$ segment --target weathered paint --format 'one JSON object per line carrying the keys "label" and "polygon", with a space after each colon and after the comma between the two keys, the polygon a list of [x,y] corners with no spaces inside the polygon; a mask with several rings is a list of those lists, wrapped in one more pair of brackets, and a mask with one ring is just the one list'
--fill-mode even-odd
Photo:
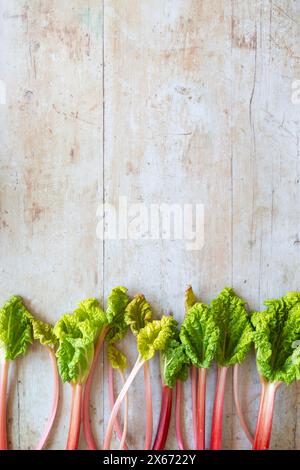
{"label": "weathered paint", "polygon": [[[300,77],[300,3],[292,0],[243,2],[235,0],[135,0],[75,1],[72,6],[65,0],[30,1],[0,2],[0,79],[7,84],[7,104],[0,104],[1,146],[0,154],[1,302],[12,292],[21,293],[40,316],[54,321],[83,297],[91,295],[105,297],[112,286],[125,283],[133,294],[142,289],[154,306],[157,316],[163,311],[172,311],[179,320],[183,315],[183,290],[191,282],[204,300],[208,301],[225,285],[233,285],[248,301],[252,309],[260,308],[264,299],[281,295],[287,290],[299,290],[300,150],[299,106],[292,103],[292,82]],[[130,202],[173,203],[199,202],[205,204],[205,244],[200,252],[188,252],[183,241],[102,241],[96,239],[97,205],[104,201],[116,204],[120,195],[127,196]],[[50,369],[45,352],[35,346],[33,354],[18,363],[14,376],[10,415],[10,437],[15,448],[28,448],[34,445],[44,425],[48,410]],[[272,442],[272,448],[300,448],[298,417],[299,385],[295,384],[279,392]],[[242,368],[241,394],[247,419],[254,430],[259,387],[252,356]],[[143,441],[143,387],[141,374],[131,393],[129,445],[141,448]],[[247,448],[248,444],[239,426],[231,399],[229,382],[224,419],[224,447]],[[100,363],[99,376],[94,392],[95,426],[100,444],[108,414],[107,388],[102,392]],[[49,444],[49,448],[64,448],[66,438],[69,390],[66,384],[56,429]],[[160,399],[158,363],[151,365],[154,381],[154,406],[158,410]],[[185,429],[191,445],[191,419],[190,400],[185,400]],[[208,422],[210,418],[215,376],[211,371],[208,381]],[[132,337],[125,345],[132,362],[136,353]],[[175,447],[174,431],[170,433],[168,447]],[[184,393],[189,396],[188,383]]]}

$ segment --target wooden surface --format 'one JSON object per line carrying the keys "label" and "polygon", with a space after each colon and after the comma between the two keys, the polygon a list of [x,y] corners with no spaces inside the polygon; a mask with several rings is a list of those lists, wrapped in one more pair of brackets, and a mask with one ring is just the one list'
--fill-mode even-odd
{"label": "wooden surface", "polygon": [[[1,266],[0,299],[2,303],[11,293],[20,293],[42,318],[54,321],[84,297],[95,295],[105,299],[112,285],[125,284],[132,294],[142,290],[154,305],[156,314],[172,311],[179,320],[183,318],[183,295],[186,284],[191,283],[203,300],[210,301],[224,285],[233,285],[238,293],[247,299],[251,309],[261,308],[264,298],[280,296],[288,290],[299,290],[300,266],[300,150],[299,105],[292,103],[292,83],[300,77],[300,0],[257,1],[233,0],[79,0],[71,2],[64,0],[0,0],[0,80],[6,84],[6,104],[0,104],[0,194]],[[205,210],[204,247],[199,251],[187,251],[183,240],[98,240],[96,208],[104,201],[117,205],[120,196],[127,196],[129,203],[203,203]],[[35,345],[26,358],[19,361],[12,374],[9,419],[10,444],[15,448],[33,448],[43,428],[50,408],[51,390],[50,366],[45,352]],[[285,449],[300,448],[300,429],[299,384],[279,391],[271,447]],[[242,368],[241,393],[245,413],[253,431],[257,412],[259,387],[254,361],[251,356]],[[132,389],[129,446],[140,448],[143,444],[144,420],[144,396],[142,374]],[[93,401],[93,421],[100,445],[109,413],[106,372],[101,360]],[[234,412],[229,379],[224,418],[224,448],[249,448]],[[58,419],[48,448],[64,448],[68,426],[69,386],[65,385]],[[191,446],[192,442],[190,389],[188,383],[185,387],[185,427]],[[158,363],[153,360],[152,369],[156,424],[160,401]],[[215,378],[213,370],[209,374],[208,397],[208,423],[210,417]],[[130,337],[125,346],[133,362],[135,355],[134,340]],[[171,428],[168,448],[176,447],[174,432]]]}

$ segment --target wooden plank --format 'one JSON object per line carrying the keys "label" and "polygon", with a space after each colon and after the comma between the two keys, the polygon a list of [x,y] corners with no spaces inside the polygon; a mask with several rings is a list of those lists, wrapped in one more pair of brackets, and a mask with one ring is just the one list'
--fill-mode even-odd
{"label": "wooden plank", "polygon": [[[231,112],[232,122],[233,192],[233,253],[234,265],[233,282],[243,296],[247,298],[252,309],[262,308],[265,299],[278,297],[292,290],[298,290],[299,264],[299,250],[297,244],[299,229],[299,180],[299,109],[291,101],[292,83],[299,74],[299,43],[293,39],[299,34],[299,6],[288,1],[278,2],[254,2],[243,8],[240,2],[232,2],[232,107]],[[295,448],[297,385],[283,387],[278,394],[271,448]],[[253,362],[249,360],[242,370],[242,382],[241,396],[245,397],[245,411],[254,432],[255,415],[258,409],[258,395],[260,390]],[[246,445],[238,421],[233,420],[233,438],[237,446]]]}
{"label": "wooden plank", "polygon": [[[19,293],[27,299],[29,304],[40,317],[54,322],[64,312],[73,309],[78,301],[87,296],[101,295],[102,277],[102,244],[96,238],[96,210],[102,195],[102,13],[98,0],[78,1],[72,6],[65,0],[40,2],[35,0],[28,3],[18,0],[1,3],[1,51],[2,63],[1,78],[7,84],[7,105],[1,107],[1,253],[2,268],[0,294],[1,302],[11,293]],[[34,346],[34,353],[18,363],[17,388],[14,397],[15,405],[10,416],[13,423],[10,433],[13,447],[27,449],[35,444],[45,424],[51,405],[50,367],[45,352]],[[60,413],[50,447],[61,448],[65,447],[68,425],[69,399],[69,386],[65,384]],[[101,412],[99,408],[94,422],[99,424]]]}
{"label": "wooden plank", "polygon": [[[186,283],[193,282],[207,301],[225,284],[233,284],[239,293],[247,299],[252,309],[261,307],[264,298],[283,294],[286,289],[297,288],[298,259],[297,240],[299,213],[295,206],[298,190],[296,175],[299,162],[295,137],[280,126],[285,119],[297,126],[297,110],[290,100],[291,82],[298,74],[288,72],[298,70],[298,55],[293,38],[297,37],[297,6],[285,1],[276,6],[267,2],[242,3],[238,2],[180,2],[131,2],[130,10],[121,2],[108,2],[105,14],[105,78],[106,119],[105,174],[107,199],[117,206],[119,196],[127,195],[129,202],[204,202],[206,211],[204,249],[197,254],[185,252],[182,242],[118,241],[106,242],[105,279],[121,283],[125,277],[132,292],[143,288],[160,312],[162,308],[173,311],[178,319],[182,318],[182,292]],[[248,398],[245,411],[254,432],[259,386],[252,357],[242,370],[241,395]],[[239,427],[230,396],[231,387],[229,381],[224,420],[224,447],[248,448],[249,444]],[[275,448],[294,447],[292,433],[282,432],[281,413],[275,418],[273,444]],[[287,211],[282,175],[294,184]],[[286,405],[283,429],[287,430],[295,420],[292,407]],[[142,409],[137,403],[133,416],[133,429],[137,429]],[[284,149],[288,149],[292,172],[281,162]],[[212,397],[214,380],[211,376],[207,394]],[[285,395],[284,403],[290,401],[294,388]],[[288,219],[290,235],[286,236],[285,227]],[[174,446],[174,435],[169,440],[169,447]],[[155,395],[155,402],[159,404],[159,395]],[[191,431],[190,420],[187,427]]]}
{"label": "wooden plank", "polygon": [[[182,204],[189,203],[203,203],[206,211],[204,248],[198,252],[187,251],[183,240],[133,240],[105,241],[105,283],[106,291],[111,285],[126,282],[132,293],[142,290],[154,305],[156,314],[172,311],[178,320],[183,319],[183,296],[186,285],[191,282],[204,300],[210,300],[223,286],[231,283],[231,168],[229,120],[230,98],[230,78],[226,64],[230,49],[230,16],[225,2],[191,1],[160,2],[132,1],[130,10],[123,1],[108,1],[105,5],[105,26],[104,30],[105,58],[105,185],[106,201],[118,206],[119,196],[126,196],[129,204],[143,202],[146,206],[155,203]],[[141,392],[139,400],[135,400],[131,418],[130,441],[134,447],[142,445],[143,427],[141,422],[144,406]],[[160,407],[160,390],[155,386],[154,405]],[[173,422],[168,448],[175,447]],[[187,428],[191,440],[191,411],[187,409],[189,417]],[[138,392],[138,387],[132,391],[131,400]],[[211,396],[212,382],[207,393]],[[154,376],[158,376],[157,363]]]}
{"label": "wooden plank", "polygon": [[[261,308],[264,299],[281,295],[287,290],[298,290],[299,266],[299,105],[292,102],[292,82],[300,78],[299,4],[288,0],[247,2],[212,0],[138,0],[76,1],[72,7],[66,0],[31,1],[0,2],[0,102],[5,83],[7,91],[6,104],[0,104],[0,198],[1,268],[0,302],[13,292],[23,294],[30,305],[42,318],[54,321],[65,311],[72,309],[80,298],[92,295],[106,296],[113,285],[126,284],[132,294],[142,290],[154,306],[155,316],[171,311],[179,321],[183,318],[183,295],[186,284],[192,283],[203,300],[210,301],[223,286],[232,284],[248,301],[251,309]],[[148,210],[151,204],[203,204],[205,212],[203,249],[188,251],[185,240],[150,239],[98,240],[96,210],[103,197],[117,209],[120,196],[127,198],[128,205],[141,202]],[[33,447],[43,427],[48,411],[45,405],[51,397],[49,365],[44,351],[35,346],[32,355],[18,363],[10,406],[10,435],[14,449]],[[272,442],[274,448],[299,448],[299,385],[279,391]],[[254,360],[251,356],[241,370],[241,393],[245,415],[253,431],[258,404],[259,385]],[[143,378],[141,373],[130,394],[131,408],[128,442],[130,447],[141,448],[143,444],[144,422]],[[231,397],[231,380],[229,376],[224,416],[224,448],[249,448],[236,417]],[[94,427],[100,444],[109,413],[107,391],[103,392],[101,366],[94,389]],[[64,386],[60,415],[49,448],[64,448],[68,426],[69,386]],[[159,367],[155,361],[151,366],[156,427],[160,403]],[[185,387],[184,421],[188,443],[192,447],[190,389],[188,383]],[[208,380],[208,444],[215,375],[211,370]],[[133,337],[123,343],[132,365],[136,354]],[[173,421],[167,448],[176,447]],[[38,384],[31,379],[39,376]]]}

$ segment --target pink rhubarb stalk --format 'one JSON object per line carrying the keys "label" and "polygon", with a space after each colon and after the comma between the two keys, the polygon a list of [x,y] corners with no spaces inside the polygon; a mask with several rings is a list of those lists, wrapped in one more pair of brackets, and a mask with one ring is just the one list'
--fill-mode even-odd
{"label": "pink rhubarb stalk", "polygon": [[0,382],[0,450],[8,450],[7,437],[7,389],[8,379],[9,363],[8,359],[3,361]]}
{"label": "pink rhubarb stalk", "polygon": [[[108,365],[108,371],[109,391],[109,398],[111,410],[113,409],[115,403],[114,384],[114,370],[110,363]],[[114,427],[117,433],[118,437],[120,441],[122,440],[123,432],[118,416],[117,416]],[[124,450],[128,450],[128,447],[125,441],[123,447]]]}
{"label": "pink rhubarb stalk", "polygon": [[109,420],[106,432],[103,449],[105,450],[109,450],[111,445],[112,435],[114,424],[120,408],[121,404],[137,374],[143,365],[145,361],[139,357],[136,362],[119,395],[116,400],[112,411]]}
{"label": "pink rhubarb stalk", "polygon": [[171,415],[172,405],[172,395],[173,389],[165,385],[163,385],[162,398],[161,408],[158,426],[157,432],[153,447],[153,450],[164,450],[168,434]]}
{"label": "pink rhubarb stalk", "polygon": [[242,428],[246,436],[250,442],[252,445],[254,440],[254,439],[249,428],[248,427],[246,423],[241,409],[238,390],[238,374],[239,364],[235,364],[233,372],[233,392],[236,411]]}
{"label": "pink rhubarb stalk", "polygon": [[150,450],[152,444],[153,422],[153,418],[152,395],[151,380],[150,376],[149,363],[147,360],[144,365],[144,378],[145,390],[146,412],[146,429],[144,447],[145,450]]}
{"label": "pink rhubarb stalk", "polygon": [[97,450],[97,446],[92,430],[91,426],[90,413],[90,403],[91,389],[99,356],[100,352],[102,348],[105,337],[108,331],[108,327],[102,329],[102,331],[98,339],[94,353],[94,357],[87,381],[85,385],[83,401],[83,408],[82,412],[83,416],[83,425],[84,433],[87,445],[89,450]]}
{"label": "pink rhubarb stalk", "polygon": [[175,414],[175,421],[176,435],[178,446],[180,450],[184,450],[186,449],[182,433],[181,418],[181,407],[183,387],[183,383],[181,380],[177,380],[176,383],[176,393]]}
{"label": "pink rhubarb stalk", "polygon": [[77,450],[80,435],[81,419],[81,409],[83,390],[83,384],[72,384],[72,397],[71,414],[69,430],[68,439],[67,443],[66,450]]}
{"label": "pink rhubarb stalk", "polygon": [[262,386],[262,390],[261,394],[259,411],[256,428],[253,446],[253,450],[265,450],[269,449],[270,442],[272,429],[272,425],[274,409],[274,405],[276,392],[278,388],[282,382],[268,382],[262,378],[261,380]]}
{"label": "pink rhubarb stalk", "polygon": [[[128,418],[129,406],[128,393],[127,393],[124,400],[125,402],[124,417],[124,421],[123,430],[120,442],[119,450],[124,450],[125,448],[125,442],[127,434],[128,426]],[[118,369],[121,376],[121,378],[123,386],[124,386],[126,381],[125,378],[124,372],[120,369]],[[129,448],[126,445],[127,449]]]}
{"label": "pink rhubarb stalk", "polygon": [[198,375],[197,398],[197,422],[196,445],[196,450],[205,450],[205,426],[206,404],[206,375],[207,371],[206,368],[198,368]]}
{"label": "pink rhubarb stalk", "polygon": [[191,371],[191,381],[192,401],[192,408],[193,422],[193,426],[194,442],[195,450],[197,447],[197,428],[198,430],[197,421],[197,368],[194,366],[192,366]]}
{"label": "pink rhubarb stalk", "polygon": [[217,383],[214,402],[213,410],[212,423],[211,440],[210,445],[211,450],[220,450],[222,446],[222,430],[223,412],[225,389],[227,372],[229,367],[218,367],[218,372]]}
{"label": "pink rhubarb stalk", "polygon": [[54,350],[51,348],[47,348],[50,357],[53,375],[54,383],[54,394],[51,414],[48,420],[46,427],[42,436],[39,442],[36,447],[36,450],[42,450],[46,443],[53,426],[57,412],[59,400],[59,390],[60,384],[56,358]]}

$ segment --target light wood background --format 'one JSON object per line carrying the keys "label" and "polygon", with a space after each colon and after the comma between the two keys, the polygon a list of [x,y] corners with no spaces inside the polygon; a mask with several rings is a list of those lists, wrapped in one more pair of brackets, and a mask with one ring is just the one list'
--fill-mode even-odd
{"label": "light wood background", "polygon": [[[73,309],[81,298],[95,295],[104,300],[113,285],[125,284],[132,295],[141,290],[153,304],[157,316],[171,310],[179,320],[183,318],[183,292],[189,282],[205,301],[210,301],[225,285],[233,285],[238,293],[247,299],[252,310],[262,307],[264,299],[283,295],[287,290],[300,290],[300,150],[299,105],[292,103],[292,83],[300,77],[300,0],[73,0],[0,0],[0,81],[6,84],[6,104],[0,104],[0,197],[1,263],[0,302],[13,293],[21,294],[40,317],[54,322],[63,313]],[[151,240],[102,241],[96,238],[97,208],[103,200],[117,205],[119,196],[126,196],[130,203],[203,203],[205,207],[205,237],[203,250],[195,252],[185,250],[185,241]],[[14,448],[31,449],[38,439],[50,410],[52,384],[47,353],[35,345],[26,358],[19,361],[12,372],[9,417],[10,445]],[[286,387],[278,393],[271,447],[280,449],[300,448],[300,384]],[[252,355],[242,368],[241,393],[245,415],[253,431],[258,405],[259,385]],[[144,396],[142,373],[130,393],[131,409],[128,444],[136,448],[142,448],[144,428]],[[93,422],[100,446],[109,413],[106,372],[102,358],[93,394]],[[224,448],[249,448],[235,415],[229,379],[224,418]],[[68,426],[70,388],[66,383],[56,426],[48,448],[64,448]],[[187,440],[192,445],[190,387],[185,386],[184,417]],[[156,424],[160,405],[158,362],[153,361],[152,368]],[[208,397],[208,436],[215,377],[213,369],[209,374]],[[124,346],[133,362],[135,354],[134,338],[130,338]],[[173,422],[167,448],[176,447]]]}

